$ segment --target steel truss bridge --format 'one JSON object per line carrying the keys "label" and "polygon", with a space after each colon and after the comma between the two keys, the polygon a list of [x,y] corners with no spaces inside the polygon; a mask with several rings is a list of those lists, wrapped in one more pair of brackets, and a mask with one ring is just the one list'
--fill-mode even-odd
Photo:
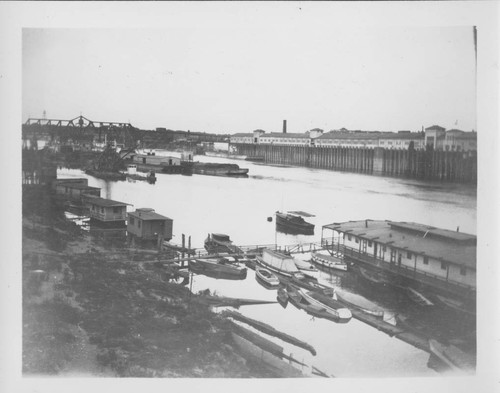
{"label": "steel truss bridge", "polygon": [[26,121],[25,125],[38,125],[43,126],[66,127],[91,128],[98,128],[105,127],[112,128],[114,127],[119,128],[130,129],[134,128],[130,123],[116,122],[93,121],[81,115],[69,120],[56,119],[34,118],[30,118]]}

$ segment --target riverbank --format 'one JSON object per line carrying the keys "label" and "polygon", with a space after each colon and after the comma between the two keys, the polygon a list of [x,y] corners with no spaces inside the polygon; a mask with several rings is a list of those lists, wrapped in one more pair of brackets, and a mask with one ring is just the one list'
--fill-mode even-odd
{"label": "riverbank", "polygon": [[74,226],[60,217],[31,213],[23,217],[23,375],[83,375],[109,377],[233,377],[243,378],[292,376],[276,374],[276,370],[241,355],[231,337],[232,328],[228,320],[198,302],[191,302],[192,295],[186,286],[163,281],[162,269],[153,263],[157,256],[150,252],[112,247],[92,242]]}

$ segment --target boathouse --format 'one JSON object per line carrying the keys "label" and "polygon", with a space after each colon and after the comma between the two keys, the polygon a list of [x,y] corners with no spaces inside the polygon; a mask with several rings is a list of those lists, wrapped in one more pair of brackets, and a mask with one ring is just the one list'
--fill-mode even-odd
{"label": "boathouse", "polygon": [[444,293],[471,299],[475,297],[476,287],[476,236],[459,232],[436,228],[431,226],[415,223],[385,221],[379,220],[364,220],[330,224],[322,227],[322,245],[344,255],[346,262],[365,265],[392,273],[397,277],[408,279],[426,287],[438,293]]}
{"label": "boathouse", "polygon": [[140,208],[133,212],[128,212],[127,233],[132,237],[146,241],[151,240],[155,241],[160,238],[166,240],[171,240],[172,234],[173,220],[157,213],[152,208]]}
{"label": "boathouse", "polygon": [[91,221],[109,226],[124,226],[126,221],[127,213],[126,211],[127,203],[112,200],[103,198],[84,195],[84,204],[89,208]]}

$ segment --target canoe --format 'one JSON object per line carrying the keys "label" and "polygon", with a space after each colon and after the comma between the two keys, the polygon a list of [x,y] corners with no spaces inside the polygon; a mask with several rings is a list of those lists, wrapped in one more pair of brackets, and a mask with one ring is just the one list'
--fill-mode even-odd
{"label": "canoe", "polygon": [[279,286],[280,282],[278,278],[275,274],[268,270],[264,268],[260,267],[256,267],[255,269],[256,275],[255,274],[256,279],[260,279],[261,280],[265,283],[270,286]]}
{"label": "canoe", "polygon": [[341,258],[330,255],[323,254],[317,253],[311,253],[311,259],[313,262],[325,267],[329,268],[343,271],[347,271],[347,265]]}
{"label": "canoe", "polygon": [[378,317],[384,317],[384,310],[381,310],[379,306],[371,301],[360,295],[353,293],[345,291],[339,288],[338,287],[335,291],[334,299],[336,297],[338,301],[348,306],[356,308],[368,314]]}
{"label": "canoe", "polygon": [[431,301],[421,293],[414,289],[410,287],[406,287],[405,290],[406,293],[411,300],[421,306],[432,306],[435,304]]}

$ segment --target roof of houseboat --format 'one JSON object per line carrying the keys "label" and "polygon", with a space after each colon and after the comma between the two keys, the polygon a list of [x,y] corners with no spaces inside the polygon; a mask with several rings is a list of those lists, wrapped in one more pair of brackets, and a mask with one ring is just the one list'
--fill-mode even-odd
{"label": "roof of houseboat", "polygon": [[129,204],[122,202],[116,201],[109,199],[98,197],[89,197],[89,199],[87,199],[87,202],[94,204],[98,206],[104,207],[125,206],[129,205]]}
{"label": "roof of houseboat", "polygon": [[323,227],[358,237],[381,244],[427,256],[452,263],[476,269],[476,236],[416,223],[398,222],[375,220],[361,220],[330,224]]}
{"label": "roof of houseboat", "polygon": [[157,213],[152,210],[145,210],[137,209],[137,210],[133,212],[129,212],[128,215],[131,216],[139,218],[142,220],[146,221],[165,220],[171,220],[171,219],[165,216],[161,215]]}

